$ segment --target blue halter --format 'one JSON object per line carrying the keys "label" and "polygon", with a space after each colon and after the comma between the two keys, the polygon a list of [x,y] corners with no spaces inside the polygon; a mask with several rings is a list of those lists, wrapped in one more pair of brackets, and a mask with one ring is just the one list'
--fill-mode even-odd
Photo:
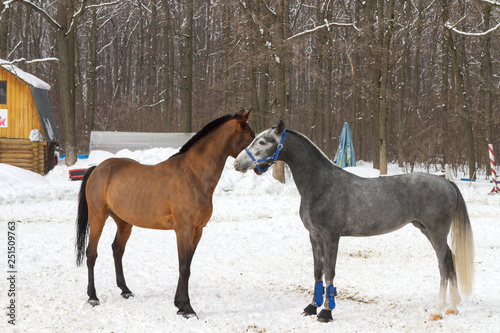
{"label": "blue halter", "polygon": [[[275,164],[278,158],[280,152],[283,147],[283,144],[285,136],[285,128],[282,133],[281,139],[279,144],[278,144],[276,152],[272,155],[268,157],[257,160],[255,158],[248,149],[249,148],[245,148],[246,153],[247,153],[253,162],[259,174],[262,174],[267,171],[269,167]],[[259,164],[263,162],[270,161],[268,160],[273,160],[273,162],[265,167],[266,168],[261,168]]]}

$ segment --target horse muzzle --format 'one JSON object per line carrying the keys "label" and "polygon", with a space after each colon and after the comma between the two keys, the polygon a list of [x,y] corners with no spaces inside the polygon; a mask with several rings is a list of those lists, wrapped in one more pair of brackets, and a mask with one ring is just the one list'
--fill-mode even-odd
{"label": "horse muzzle", "polygon": [[248,169],[244,169],[240,168],[240,163],[239,165],[238,161],[235,161],[234,163],[234,167],[236,171],[243,172],[244,174],[247,170]]}
{"label": "horse muzzle", "polygon": [[235,170],[241,172],[245,173],[248,169],[252,167],[253,163],[252,165],[251,161],[245,161],[245,160],[247,157],[245,151],[243,150],[236,158],[234,162],[234,166]]}

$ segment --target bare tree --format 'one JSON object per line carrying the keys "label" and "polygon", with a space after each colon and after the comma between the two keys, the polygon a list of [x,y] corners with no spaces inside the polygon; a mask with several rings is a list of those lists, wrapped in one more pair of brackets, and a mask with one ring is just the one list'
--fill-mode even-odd
{"label": "bare tree", "polygon": [[[450,30],[445,32],[445,38],[447,43],[448,51],[451,56],[455,80],[456,82],[457,98],[462,111],[466,129],[465,133],[467,150],[467,155],[469,170],[469,177],[473,179],[476,168],[474,146],[474,139],[470,107],[464,84],[464,77],[460,65],[454,39]],[[448,0],[442,0],[443,12],[443,19],[445,23],[448,22],[449,16],[449,4]]]}
{"label": "bare tree", "polygon": [[68,0],[58,0],[56,10],[56,20],[49,13],[30,1],[20,0],[15,2],[24,5],[38,13],[51,25],[56,29],[57,41],[57,47],[59,62],[59,68],[58,83],[63,121],[63,130],[66,156],[65,161],[66,165],[70,166],[76,163],[77,159],[77,149],[76,126],[75,113],[76,115],[76,85],[75,80],[76,74],[75,70],[76,62],[76,49],[77,21],[84,13],[87,8],[87,1],[83,0],[79,3],[79,7],[75,7],[74,1]]}
{"label": "bare tree", "polygon": [[183,110],[184,116],[184,132],[192,132],[192,115],[193,81],[193,60],[194,20],[194,0],[188,0],[186,3],[186,29],[185,33],[184,70],[184,95],[185,93]]}
{"label": "bare tree", "polygon": [[387,174],[387,139],[388,135],[387,131],[388,113],[388,85],[390,70],[390,48],[392,37],[394,21],[394,0],[389,0],[385,9],[383,7],[384,1],[379,1],[379,20],[381,20],[381,13],[385,12],[385,19],[384,25],[386,26],[380,29],[384,32],[381,35],[382,42],[381,63],[380,94],[379,129],[380,153],[380,174],[384,175]]}
{"label": "bare tree", "polygon": [[[493,77],[491,53],[491,38],[490,33],[482,37],[481,68],[480,67],[481,83],[481,88],[480,90],[482,102],[482,107],[484,111],[484,119],[486,130],[486,143],[493,143],[493,96],[492,91],[494,90],[493,83]],[[489,3],[484,3],[482,10],[482,17],[485,31],[488,31],[491,27],[491,13],[492,5]],[[486,174],[491,176],[491,168],[486,167]]]}
{"label": "bare tree", "polygon": [[0,1],[0,58],[2,59],[6,59],[7,57],[7,47],[9,27],[9,21],[10,17],[9,15],[10,11],[6,7],[3,2]]}
{"label": "bare tree", "polygon": [[[157,131],[196,131],[204,123],[225,113],[232,113],[244,107],[253,108],[252,126],[258,131],[271,125],[281,116],[285,116],[287,126],[309,135],[315,143],[329,155],[333,155],[343,122],[351,124],[357,159],[371,160],[384,173],[386,163],[397,161],[400,165],[465,164],[471,170],[484,167],[488,160],[484,142],[500,145],[500,106],[493,102],[500,97],[495,87],[499,85],[500,47],[499,31],[500,7],[494,0],[465,0],[460,2],[415,0],[407,1],[312,1],[298,0],[220,1],[120,0],[55,1],[55,6],[41,0],[2,0],[0,4],[0,48],[8,61],[62,56],[61,63],[20,64],[33,73],[56,83],[50,94],[69,158],[72,135],[78,152],[88,151],[88,130]],[[62,76],[69,73],[75,76],[74,80]]]}

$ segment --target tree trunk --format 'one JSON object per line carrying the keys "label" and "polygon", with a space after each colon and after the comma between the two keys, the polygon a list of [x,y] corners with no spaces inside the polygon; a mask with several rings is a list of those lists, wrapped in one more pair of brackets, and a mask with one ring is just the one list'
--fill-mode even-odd
{"label": "tree trunk", "polygon": [[76,110],[75,105],[75,46],[76,26],[66,36],[73,13],[73,2],[70,0],[60,0],[57,4],[57,20],[63,28],[57,31],[57,45],[59,61],[59,90],[63,122],[64,138],[65,162],[67,166],[71,166],[75,164],[77,160],[76,126],[75,119]]}
{"label": "tree trunk", "polygon": [[97,70],[97,37],[98,39],[97,30],[97,9],[93,8],[91,13],[92,21],[92,25],[90,33],[89,48],[89,55],[90,59],[89,70],[89,84],[87,101],[88,105],[88,130],[90,135],[93,130],[94,126],[95,118],[96,102]]}
{"label": "tree trunk", "polygon": [[[254,61],[248,67],[248,73],[250,90],[251,100],[251,105],[253,112],[251,122],[252,128],[257,132],[261,132],[261,123],[260,119],[261,117],[261,113],[265,110],[260,108],[259,99],[259,87],[260,83],[257,78],[258,66]],[[253,55],[258,53],[258,47],[255,40],[249,40],[249,53]],[[252,28],[250,22],[247,22],[249,32]]]}
{"label": "tree trunk", "polygon": [[[21,43],[21,50],[22,48],[21,56],[22,58],[27,59],[29,58],[29,52],[28,48],[29,48],[28,36],[29,38],[27,29],[25,29],[22,34]],[[22,19],[21,26],[25,26],[26,27],[30,26],[30,22],[31,10],[28,8],[23,8],[24,14],[23,12]]]}
{"label": "tree trunk", "polygon": [[[456,86],[458,103],[462,110],[463,116],[465,123],[465,130],[467,151],[467,155],[469,170],[469,176],[472,180],[475,172],[475,162],[474,141],[471,117],[470,112],[471,112],[464,85],[464,79],[459,62],[456,48],[451,30],[445,30],[445,37],[447,42],[448,50],[451,56]],[[443,0],[443,21],[446,23],[449,17],[448,10],[448,0]]]}
{"label": "tree trunk", "polygon": [[147,23],[145,22],[146,18],[143,6],[138,6],[139,10],[139,34],[138,51],[137,49],[138,56],[136,69],[137,73],[135,80],[135,87],[132,88],[135,93],[132,97],[133,104],[137,108],[133,115],[134,120],[138,125],[139,131],[144,131],[144,124],[145,122],[143,114],[144,110],[144,84],[146,73],[144,66],[145,58],[145,35],[144,31]]}
{"label": "tree trunk", "polygon": [[[489,34],[484,36],[482,41],[481,66],[480,72],[481,76],[481,87],[480,92],[483,106],[485,126],[486,128],[486,143],[488,144],[493,143],[493,125],[492,90],[493,92],[492,63],[490,50],[491,38]],[[490,29],[491,11],[491,5],[485,4],[482,11],[484,30]],[[491,176],[491,168],[487,165],[486,170],[488,176]]]}
{"label": "tree trunk", "polygon": [[184,123],[184,131],[188,133],[192,132],[192,105],[193,83],[193,61],[194,53],[193,55],[194,12],[194,0],[188,0],[186,3],[187,21],[186,26],[185,51],[184,58],[185,56],[184,77],[185,80],[184,85],[184,105],[183,109]]}
{"label": "tree trunk", "polygon": [[[146,95],[146,102],[148,105],[146,109],[149,114],[153,115],[153,109],[151,105],[155,104],[157,96],[157,86],[158,88],[157,79],[157,65],[158,41],[158,35],[157,31],[158,23],[158,14],[156,5],[151,5],[151,19],[150,23],[148,27],[150,44],[147,51],[148,56],[148,60],[146,64],[147,72],[148,72],[146,88],[147,88]],[[151,117],[151,122],[155,121],[154,117]]]}
{"label": "tree trunk", "polygon": [[[404,156],[403,143],[404,139],[403,134],[403,114],[405,105],[404,100],[405,100],[406,82],[407,59],[408,55],[408,47],[410,36],[410,26],[408,22],[404,35],[403,40],[401,62],[399,80],[399,94],[397,112],[397,140],[396,144],[397,146],[398,166],[403,168],[405,159]],[[402,5],[405,10],[405,21],[409,22],[411,15],[411,4],[404,0]]]}
{"label": "tree trunk", "polygon": [[[269,76],[270,78],[269,71],[269,64],[267,64],[260,66],[259,86],[258,95],[259,109],[263,112],[261,113],[268,112],[269,102]],[[260,130],[268,127],[268,124],[266,123],[267,117],[260,115],[258,123],[260,124]]]}
{"label": "tree trunk", "polygon": [[[385,34],[383,35],[382,50],[380,93],[379,130],[380,152],[380,174],[383,175],[387,174],[387,133],[388,111],[387,93],[390,67],[389,69],[390,51],[390,46],[392,37],[394,16],[394,0],[389,0],[386,9],[386,18],[384,26]],[[384,11],[381,3],[380,14]]]}
{"label": "tree trunk", "polygon": [[423,2],[419,2],[418,6],[418,18],[416,35],[414,41],[416,50],[413,68],[413,75],[412,79],[413,83],[412,92],[412,99],[410,113],[410,131],[411,135],[410,148],[411,154],[410,161],[411,171],[413,171],[417,159],[419,148],[419,141],[417,138],[417,122],[419,111],[420,83],[421,42],[422,37],[423,15]]}
{"label": "tree trunk", "polygon": [[[259,107],[258,96],[258,87],[257,76],[256,71],[257,73],[257,68],[253,66],[249,66],[247,71],[248,71],[249,82],[251,99],[251,107],[256,114],[260,113]],[[255,128],[258,132],[261,128],[257,129],[257,127],[259,127],[254,125],[259,123],[255,120],[257,119],[251,119],[251,124],[256,127]],[[250,48],[250,53],[254,53],[255,51],[254,52],[255,47],[253,43],[251,43]]]}
{"label": "tree trunk", "polygon": [[377,169],[380,167],[380,152],[379,129],[379,94],[380,80],[379,53],[375,36],[375,22],[377,1],[367,1],[363,3],[364,18],[363,23],[363,32],[362,36],[365,44],[365,51],[367,55],[367,70],[368,83],[367,90],[369,108],[372,118],[371,118],[373,154],[373,167]]}
{"label": "tree trunk", "polygon": [[286,54],[284,41],[285,37],[285,16],[289,13],[285,12],[286,7],[286,0],[279,0],[276,6],[276,21],[274,27],[275,38],[274,42],[275,50],[275,61],[274,65],[275,71],[275,108],[276,110],[275,115],[285,119],[287,115],[287,95],[286,72]]}
{"label": "tree trunk", "polygon": [[[322,118],[323,111],[322,106],[322,100],[325,83],[322,79],[323,78],[324,64],[324,55],[327,41],[326,28],[318,32],[316,47],[314,54],[317,54],[317,59],[314,78],[314,82],[312,94],[312,104],[311,113],[309,118],[308,137],[312,140],[317,142],[320,147],[324,138],[320,134],[318,139],[313,137],[313,133],[318,133],[317,128],[320,126],[317,126],[318,113],[320,113],[320,122],[323,123],[324,121]],[[318,22],[324,22],[326,17],[326,8],[320,7],[317,12]]]}
{"label": "tree trunk", "polygon": [[[230,72],[231,68],[229,63],[230,59],[230,51],[224,50],[223,73],[223,89],[222,112],[225,114],[229,113],[229,109],[232,108],[232,101],[231,97],[230,90],[232,79]],[[223,4],[223,26],[222,28],[223,44],[231,44],[231,22],[230,18],[232,17],[231,7],[227,4]]]}
{"label": "tree trunk", "polygon": [[214,33],[214,13],[215,9],[211,5],[211,0],[205,0],[206,14],[205,24],[205,28],[203,33],[205,41],[204,63],[203,67],[204,71],[202,75],[204,77],[203,82],[203,88],[202,92],[204,97],[202,101],[203,118],[203,123],[207,123],[210,119],[210,115],[204,110],[210,110],[212,102],[211,96],[213,89],[213,69],[214,69],[212,57],[213,48],[212,37]]}
{"label": "tree trunk", "polygon": [[[327,156],[333,159],[333,157],[335,154],[333,142],[333,131],[334,125],[332,122],[333,116],[332,118],[333,112],[335,91],[334,84],[334,80],[330,79],[331,80],[327,80],[326,91],[323,98],[324,102],[325,133],[325,152]],[[330,51],[326,56],[327,68],[327,77],[333,72],[334,64],[334,59],[333,55]],[[329,41],[329,45],[331,45],[331,41]],[[354,124],[354,122],[351,123]]]}
{"label": "tree trunk", "polygon": [[174,54],[173,20],[170,10],[169,0],[162,0],[163,11],[166,17],[166,21],[164,25],[164,66],[165,94],[164,113],[164,126],[167,132],[171,132],[173,129],[174,101],[175,92],[174,87]]}
{"label": "tree trunk", "polygon": [[442,61],[442,73],[441,96],[440,102],[441,100],[442,109],[440,113],[441,119],[441,126],[442,148],[442,157],[443,155],[442,164],[443,169],[449,162],[448,141],[448,124],[449,110],[448,106],[449,102],[448,79],[449,73],[448,69],[449,63],[449,55],[447,47],[446,38],[443,38],[441,45],[443,50]]}
{"label": "tree trunk", "polygon": [[[360,109],[361,99],[360,86],[361,79],[360,74],[360,53],[361,43],[359,34],[355,33],[353,41],[354,46],[351,70],[352,77],[350,81],[351,89],[351,104],[352,120],[351,129],[353,137],[353,143],[357,158],[359,159],[363,158],[362,141],[363,135],[361,130],[362,126],[361,107]],[[354,17],[356,21],[360,21],[360,13],[362,4],[359,2],[355,2],[355,12]],[[330,113],[334,112],[330,109]]]}
{"label": "tree trunk", "polygon": [[[320,32],[319,41],[319,46],[317,50],[318,54],[317,59],[316,69],[314,77],[314,84],[312,94],[312,111],[309,118],[308,135],[309,138],[314,141],[316,138],[313,137],[313,134],[318,131],[315,131],[317,123],[318,113],[322,114],[321,110],[324,84],[322,78],[324,62],[323,60],[324,56],[324,52],[326,41],[326,39],[323,32]],[[324,140],[321,136],[317,142]],[[319,120],[322,121],[323,119]]]}
{"label": "tree trunk", "polygon": [[[6,59],[7,57],[8,40],[9,34],[9,27],[10,17],[9,15],[10,11],[8,8],[0,18],[1,23],[0,24],[0,58],[2,59]],[[1,0],[0,3],[0,13],[3,11],[5,6]]]}
{"label": "tree trunk", "polygon": [[[274,43],[276,50],[274,68],[275,66],[275,116],[279,116],[280,118],[287,119],[288,114],[287,87],[286,50],[286,45],[284,44],[285,36],[285,28],[287,20],[286,16],[288,15],[288,0],[278,0],[276,7],[276,19],[274,27],[275,29]],[[273,168],[273,174],[276,179],[284,183],[285,182],[284,173],[284,162],[278,161]],[[290,118],[289,123],[292,122]]]}

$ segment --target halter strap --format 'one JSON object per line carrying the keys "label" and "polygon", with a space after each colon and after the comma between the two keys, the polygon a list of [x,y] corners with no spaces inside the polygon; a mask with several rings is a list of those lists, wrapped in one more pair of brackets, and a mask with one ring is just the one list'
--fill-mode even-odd
{"label": "halter strap", "polygon": [[[281,139],[279,144],[278,144],[276,152],[272,155],[268,157],[257,160],[255,158],[251,153],[248,148],[245,148],[246,153],[247,153],[253,162],[259,174],[262,174],[267,171],[269,167],[275,164],[278,158],[279,154],[283,147],[283,144],[285,136],[285,128],[282,133]],[[270,160],[274,161],[268,165],[264,168],[261,168],[259,164],[263,162],[266,162]]]}

